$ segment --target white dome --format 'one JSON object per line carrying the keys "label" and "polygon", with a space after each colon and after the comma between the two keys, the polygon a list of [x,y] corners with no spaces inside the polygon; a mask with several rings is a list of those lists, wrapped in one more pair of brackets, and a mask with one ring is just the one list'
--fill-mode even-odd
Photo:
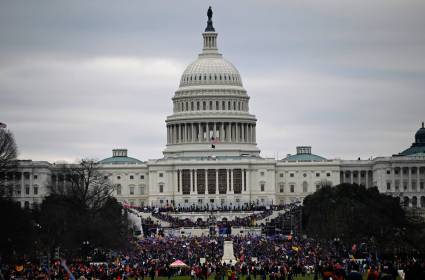
{"label": "white dome", "polygon": [[180,83],[180,87],[183,87],[195,85],[227,85],[242,86],[240,75],[238,71],[233,64],[224,59],[221,55],[213,55],[215,56],[207,55],[200,55],[199,58],[189,65],[188,65],[183,74]]}

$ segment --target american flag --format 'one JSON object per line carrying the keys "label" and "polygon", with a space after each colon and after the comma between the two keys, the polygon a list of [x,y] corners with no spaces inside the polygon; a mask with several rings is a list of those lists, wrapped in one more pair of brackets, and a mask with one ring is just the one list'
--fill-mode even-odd
{"label": "american flag", "polygon": [[3,129],[7,128],[7,125],[4,123],[0,122],[0,128],[4,128]]}
{"label": "american flag", "polygon": [[219,139],[214,137],[211,137],[211,148],[215,149],[215,145],[218,144],[219,144]]}

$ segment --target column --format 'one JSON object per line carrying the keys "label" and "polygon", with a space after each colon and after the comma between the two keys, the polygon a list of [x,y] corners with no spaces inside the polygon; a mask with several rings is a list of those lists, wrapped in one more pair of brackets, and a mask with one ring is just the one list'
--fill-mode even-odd
{"label": "column", "polygon": [[218,173],[218,169],[214,170],[216,171],[216,184],[215,191],[216,189],[215,193],[218,194],[219,194],[219,182]]}
{"label": "column", "polygon": [[[420,188],[420,166],[417,166],[417,175],[416,173],[417,177],[416,190],[417,192],[421,191]],[[420,196],[418,199],[418,204],[420,207]]]}
{"label": "column", "polygon": [[361,185],[361,170],[358,170],[358,185]]}
{"label": "column", "polygon": [[365,172],[365,181],[366,179],[365,184],[365,188],[368,188],[368,175],[369,171],[367,169]]}
{"label": "column", "polygon": [[208,187],[208,173],[207,171],[209,170],[205,169],[204,168],[205,176],[205,194],[209,194]]}
{"label": "column", "polygon": [[245,177],[244,179],[245,175],[244,177],[245,171],[245,169],[241,169],[242,177],[242,192],[244,192],[245,187],[246,189],[245,184]]}
{"label": "column", "polygon": [[210,136],[209,129],[209,124],[210,123],[206,122],[206,136],[205,141],[208,142],[210,141],[210,137],[209,134]]}
{"label": "column", "polygon": [[411,177],[412,173],[412,168],[410,167],[408,167],[408,191],[412,191],[412,179],[411,181],[412,177],[411,179],[412,175]]}
{"label": "column", "polygon": [[198,123],[198,129],[199,127],[198,132],[198,142],[202,142],[201,141],[202,132],[201,134],[202,131],[202,127],[201,123]]}
{"label": "column", "polygon": [[227,125],[227,137],[226,141],[229,142],[231,142],[231,124],[230,121]]}
{"label": "column", "polygon": [[213,135],[214,139],[215,139],[217,135],[216,134],[216,130],[217,126],[216,128],[216,122],[214,122],[213,125]]}
{"label": "column", "polygon": [[226,169],[226,193],[229,193],[230,191],[229,177],[230,173],[229,175],[229,169]]}
{"label": "column", "polygon": [[245,142],[245,124],[243,123],[241,123],[241,135],[242,137],[241,142]]}
{"label": "column", "polygon": [[236,143],[239,143],[240,142],[239,138],[240,140],[239,133],[239,126],[237,122],[236,121],[235,126],[236,134],[235,132]]}
{"label": "column", "polygon": [[197,184],[197,171],[195,168],[194,173],[194,191],[196,195],[198,193]]}
{"label": "column", "polygon": [[230,192],[233,192],[233,175],[234,177],[233,173],[233,169],[231,169],[231,171],[230,176],[231,174],[230,178],[231,176],[230,180],[231,184],[230,185]]}
{"label": "column", "polygon": [[225,141],[224,136],[224,124],[225,123],[221,122],[220,129],[220,142],[224,142]]}
{"label": "column", "polygon": [[254,123],[253,128],[253,143],[256,143],[256,126]]}
{"label": "column", "polygon": [[180,190],[179,194],[182,194],[183,185],[182,184],[182,170],[180,170],[179,175],[179,182]]}
{"label": "column", "polygon": [[251,136],[252,138],[251,131],[252,131],[251,128],[251,124],[248,124],[247,126],[248,130],[248,134],[247,132],[248,136],[247,135],[248,139],[248,143],[252,143],[252,139]]}
{"label": "column", "polygon": [[192,143],[195,142],[195,136],[194,138],[195,134],[195,128],[194,130],[195,125],[193,122],[191,125],[191,141]]}
{"label": "column", "polygon": [[400,167],[400,191],[403,192],[404,192],[404,188],[403,177],[403,167]]}
{"label": "column", "polygon": [[180,143],[180,139],[181,135],[180,126],[179,124],[176,124],[176,143]]}
{"label": "column", "polygon": [[193,183],[194,185],[193,178],[193,171],[194,170],[190,169],[190,192],[192,195],[194,191],[194,187]]}

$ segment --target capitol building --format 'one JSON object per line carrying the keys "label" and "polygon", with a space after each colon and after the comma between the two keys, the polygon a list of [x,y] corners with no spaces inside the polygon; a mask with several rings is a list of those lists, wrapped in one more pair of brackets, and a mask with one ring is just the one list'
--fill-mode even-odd
{"label": "capitol building", "polygon": [[[405,207],[425,208],[425,129],[423,123],[414,136],[414,144],[406,143],[406,151],[395,151],[393,155],[364,160],[356,159],[352,160],[330,159],[314,154],[310,146],[296,146],[296,153],[280,159],[261,157],[260,145],[256,140],[257,117],[250,110],[250,98],[243,84],[243,80],[236,67],[222,56],[218,47],[218,34],[213,26],[211,9],[209,10],[207,26],[202,34],[203,44],[202,50],[197,59],[186,67],[173,97],[173,112],[166,117],[167,142],[162,158],[144,161],[130,156],[127,149],[113,149],[112,156],[99,161],[101,171],[115,186],[114,195],[119,201],[138,206],[165,206],[170,205],[186,207],[195,206],[209,207],[282,204],[300,201],[323,186],[349,183],[378,188],[380,192],[397,197]],[[48,192],[50,186],[64,185],[66,179],[59,165],[43,161],[20,160],[19,169],[6,183],[13,189],[13,197],[25,208],[41,202]]]}

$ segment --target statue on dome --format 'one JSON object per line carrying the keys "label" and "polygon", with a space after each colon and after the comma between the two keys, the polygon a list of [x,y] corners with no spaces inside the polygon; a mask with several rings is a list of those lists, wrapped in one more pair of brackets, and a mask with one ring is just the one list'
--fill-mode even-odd
{"label": "statue on dome", "polygon": [[208,19],[207,24],[207,28],[206,26],[205,32],[215,32],[215,28],[214,30],[212,19],[213,13],[211,6],[209,6],[207,13]]}
{"label": "statue on dome", "polygon": [[209,21],[211,21],[213,13],[211,6],[209,6],[209,8],[207,12],[208,20]]}

